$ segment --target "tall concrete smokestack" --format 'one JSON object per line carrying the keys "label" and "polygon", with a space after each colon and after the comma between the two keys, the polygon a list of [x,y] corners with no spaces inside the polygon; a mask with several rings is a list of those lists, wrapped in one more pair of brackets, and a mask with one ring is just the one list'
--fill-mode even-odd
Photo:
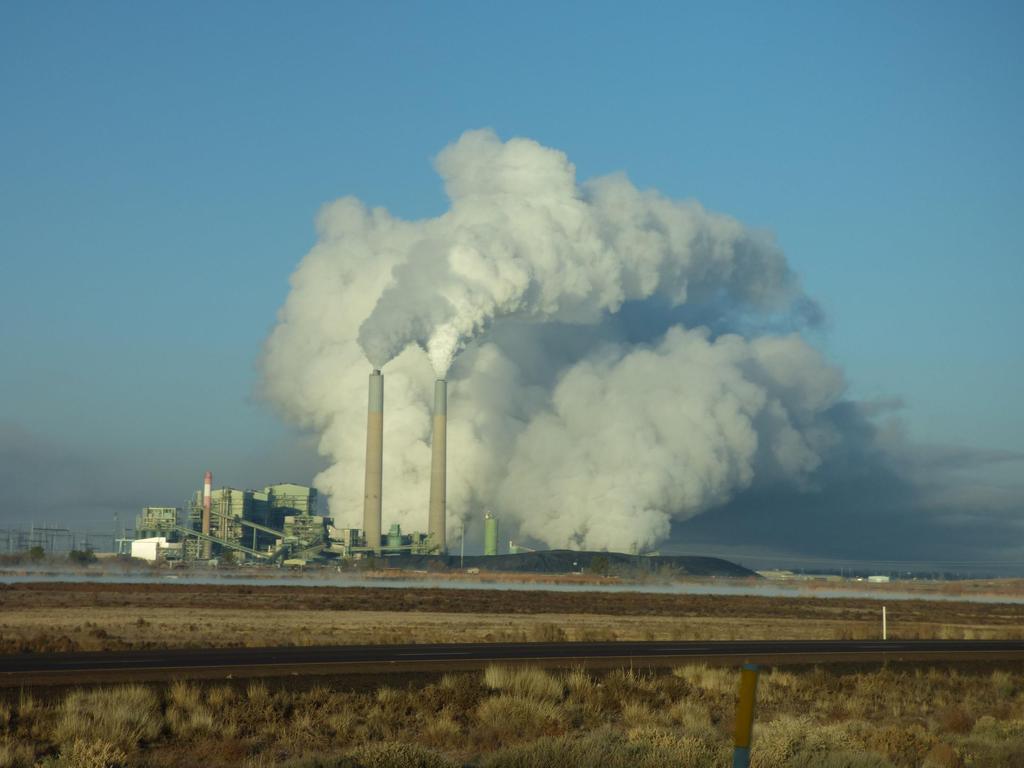
{"label": "tall concrete smokestack", "polygon": [[447,554],[446,541],[446,433],[447,411],[447,381],[439,378],[435,383],[430,494],[429,519],[428,533],[439,554]]}
{"label": "tall concrete smokestack", "polygon": [[[203,493],[203,500],[201,526],[202,533],[206,535],[210,534],[211,505],[212,491],[212,472],[208,470],[204,474]],[[211,550],[210,542],[204,539],[200,546],[202,554],[207,558],[210,556]]]}
{"label": "tall concrete smokestack", "polygon": [[383,404],[383,378],[380,370],[375,369],[369,377],[369,387],[364,502],[363,528],[367,546],[379,553],[381,545],[382,513]]}

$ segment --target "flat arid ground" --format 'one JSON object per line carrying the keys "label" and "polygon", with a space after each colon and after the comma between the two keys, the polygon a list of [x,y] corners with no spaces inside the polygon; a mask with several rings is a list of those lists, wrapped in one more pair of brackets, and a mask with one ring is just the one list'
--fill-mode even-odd
{"label": "flat arid ground", "polygon": [[[869,639],[881,636],[881,601],[861,598],[767,597],[519,590],[358,587],[299,587],[286,585],[62,583],[0,584],[0,652],[8,653],[201,647],[515,641],[838,639]],[[1024,604],[894,600],[887,602],[889,637],[896,639],[1024,639]]]}

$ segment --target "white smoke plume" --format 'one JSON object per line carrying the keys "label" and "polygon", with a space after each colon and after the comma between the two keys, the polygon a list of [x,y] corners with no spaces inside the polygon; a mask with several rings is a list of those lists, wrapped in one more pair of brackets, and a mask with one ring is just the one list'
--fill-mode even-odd
{"label": "white smoke plume", "polygon": [[[428,502],[430,406],[434,376],[449,377],[449,526],[488,507],[502,518],[503,529],[551,546],[610,548],[651,545],[667,536],[672,520],[683,520],[729,499],[758,480],[806,483],[838,437],[827,415],[844,390],[843,377],[795,333],[767,334],[780,318],[814,321],[816,310],[772,239],[720,214],[635,187],[622,175],[578,183],[566,155],[523,138],[503,142],[491,131],[471,131],[441,152],[436,161],[452,206],[432,220],[404,221],[347,197],[324,207],[318,219],[319,241],[293,274],[291,292],[267,343],[263,363],[265,392],[294,422],[321,432],[320,451],[333,462],[316,480],[340,525],[361,519],[367,373],[371,366],[385,368],[384,518],[407,529],[424,530]],[[701,313],[714,313],[716,332],[702,326]],[[627,316],[644,317],[639,341]]]}
{"label": "white smoke plume", "polygon": [[[694,203],[679,203],[635,189],[624,177],[610,177],[577,186],[575,170],[564,154],[522,138],[503,143],[489,130],[468,133],[438,156],[436,164],[451,200],[451,209],[441,217],[409,225],[386,244],[395,257],[392,280],[360,328],[359,340],[370,361],[379,368],[413,342],[427,350],[438,376],[445,376],[456,353],[499,318],[513,316],[544,322],[592,323],[631,300],[643,300],[660,293],[676,305],[721,291],[738,303],[762,310],[780,308],[798,289],[782,255],[767,238],[749,232],[733,219],[708,213]],[[371,248],[382,230],[379,224],[349,235],[364,240],[360,247]]]}

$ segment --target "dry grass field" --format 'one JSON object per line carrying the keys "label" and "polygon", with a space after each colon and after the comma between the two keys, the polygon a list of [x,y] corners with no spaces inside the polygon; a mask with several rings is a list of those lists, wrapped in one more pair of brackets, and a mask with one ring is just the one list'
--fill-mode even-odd
{"label": "dry grass field", "polygon": [[[880,631],[880,602],[863,599],[740,597],[630,593],[418,588],[414,589],[162,584],[108,584],[83,582],[0,585],[0,653],[188,647],[511,641],[606,640],[857,639],[876,638]],[[913,601],[888,602],[889,633],[892,638],[987,639],[1024,639],[1024,605]]]}
{"label": "dry grass field", "polygon": [[[373,768],[475,766],[480,768],[673,766],[697,768],[728,765],[737,670],[690,665],[668,672],[633,670],[594,671],[491,667],[482,672],[219,681],[72,689],[57,687],[0,691],[0,768],[160,768],[183,765],[312,768]],[[545,591],[353,588],[163,584],[134,585],[88,583],[0,585],[0,651],[9,652],[176,647],[525,640],[839,638],[877,637],[880,602],[861,599],[779,598]],[[761,679],[753,764],[757,768],[987,768],[1024,766],[1024,666],[1014,662],[952,665],[831,666],[768,671]],[[888,602],[891,637],[1024,638],[1024,606],[915,601]]]}
{"label": "dry grass field", "polygon": [[[621,669],[598,675],[577,669],[554,673],[532,668],[491,667],[482,672],[450,674],[352,689],[344,678],[278,683],[243,681],[203,685],[179,681],[166,686],[127,686],[45,692],[46,699],[29,692],[8,691],[0,701],[0,766],[51,768],[160,768],[183,765],[310,768],[385,768],[478,766],[482,768],[635,768],[718,768],[729,763],[737,670],[689,666],[658,674]],[[753,756],[754,768],[1008,768],[1024,765],[1024,675],[1019,664],[1006,666],[842,668],[832,667],[766,672],[759,685]]]}

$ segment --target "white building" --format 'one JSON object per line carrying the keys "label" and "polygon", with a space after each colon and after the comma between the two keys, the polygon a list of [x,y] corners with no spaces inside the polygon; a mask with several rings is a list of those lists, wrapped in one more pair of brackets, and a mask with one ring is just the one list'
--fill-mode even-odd
{"label": "white building", "polygon": [[168,543],[166,537],[153,537],[151,538],[139,539],[131,542],[131,557],[151,561],[157,561],[160,557],[160,550],[166,548]]}

